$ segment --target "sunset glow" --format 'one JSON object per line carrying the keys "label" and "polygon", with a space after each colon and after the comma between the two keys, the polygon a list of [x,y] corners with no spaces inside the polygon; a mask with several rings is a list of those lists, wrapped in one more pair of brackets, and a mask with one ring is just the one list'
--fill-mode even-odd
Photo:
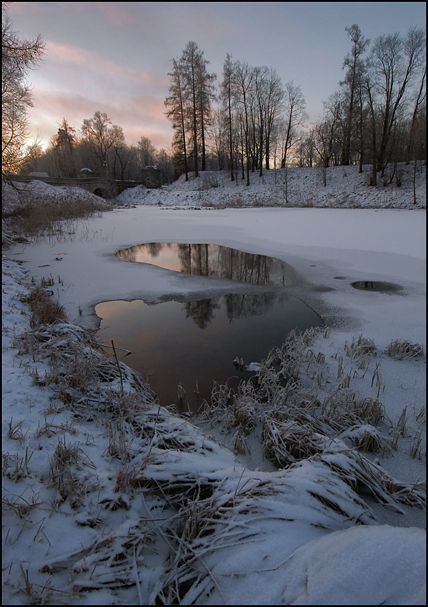
{"label": "sunset glow", "polygon": [[372,39],[383,34],[398,31],[403,34],[412,26],[422,27],[425,23],[425,3],[391,3],[387,12],[383,3],[252,3],[244,12],[242,3],[25,3],[18,2],[9,4],[8,10],[15,30],[22,38],[32,39],[40,32],[46,43],[46,52],[42,64],[28,75],[32,85],[34,106],[29,113],[31,136],[38,134],[45,146],[64,116],[77,131],[81,127],[83,119],[91,117],[97,111],[106,112],[114,124],[122,127],[128,144],[136,144],[141,136],[149,137],[157,149],[169,147],[172,140],[171,123],[166,119],[164,103],[168,90],[172,59],[180,56],[187,42],[193,39],[201,47],[219,84],[227,52],[235,59],[254,65],[272,66],[286,83],[292,80],[301,87],[306,99],[309,120],[314,121],[322,109],[322,102],[330,95],[343,75],[342,68],[343,58],[350,48],[345,28],[357,22],[366,37]]}

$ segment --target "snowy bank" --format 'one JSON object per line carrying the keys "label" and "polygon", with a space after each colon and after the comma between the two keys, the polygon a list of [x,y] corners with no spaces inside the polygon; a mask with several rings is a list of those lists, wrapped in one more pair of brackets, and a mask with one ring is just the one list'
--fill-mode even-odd
{"label": "snowy bank", "polygon": [[296,168],[264,170],[261,177],[257,171],[250,174],[250,186],[246,186],[246,181],[240,173],[232,183],[229,171],[201,172],[197,179],[191,172],[186,183],[184,175],[170,185],[159,190],[149,190],[138,187],[126,190],[115,199],[125,205],[139,204],[165,206],[230,207],[266,206],[344,208],[426,208],[426,165],[421,163],[415,168],[413,164],[399,164],[394,173],[394,167],[387,167],[384,177],[378,176],[379,184],[375,187],[370,186],[371,166],[365,164],[361,174],[358,166],[343,166],[324,168]]}

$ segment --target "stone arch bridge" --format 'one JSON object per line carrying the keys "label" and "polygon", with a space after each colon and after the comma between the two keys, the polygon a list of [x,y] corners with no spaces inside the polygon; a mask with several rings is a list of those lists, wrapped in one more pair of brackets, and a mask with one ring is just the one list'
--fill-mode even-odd
{"label": "stone arch bridge", "polygon": [[56,185],[74,187],[80,187],[90,192],[105,198],[113,198],[119,195],[123,190],[141,185],[151,189],[157,188],[161,188],[161,177],[159,169],[145,169],[142,173],[142,181],[118,180],[110,180],[91,175],[80,176],[76,178],[57,178],[45,176],[11,176],[8,178],[12,181],[27,183],[33,180],[38,180],[51,185]]}

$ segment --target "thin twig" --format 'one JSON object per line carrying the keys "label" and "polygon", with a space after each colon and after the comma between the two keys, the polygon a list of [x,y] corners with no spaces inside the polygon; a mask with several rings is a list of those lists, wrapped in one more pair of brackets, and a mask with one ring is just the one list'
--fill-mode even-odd
{"label": "thin twig", "polygon": [[116,361],[119,372],[121,385],[121,394],[123,397],[123,380],[121,371],[116,351],[113,340],[111,340],[112,346]]}

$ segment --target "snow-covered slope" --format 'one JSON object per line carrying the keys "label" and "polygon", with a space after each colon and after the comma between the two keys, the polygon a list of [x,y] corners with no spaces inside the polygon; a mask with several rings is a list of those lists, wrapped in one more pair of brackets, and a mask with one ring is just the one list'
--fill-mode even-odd
{"label": "snow-covered slope", "polygon": [[127,189],[115,200],[127,206],[140,204],[166,206],[226,207],[269,206],[311,207],[366,208],[426,208],[426,165],[417,163],[416,172],[413,164],[399,164],[394,174],[394,167],[388,167],[383,178],[378,174],[378,185],[374,187],[370,186],[371,166],[365,165],[361,174],[358,166],[343,166],[324,168],[297,168],[264,170],[261,177],[258,172],[250,173],[250,186],[246,186],[246,180],[239,174],[237,180],[232,182],[228,171],[208,172],[200,172],[198,179],[191,173],[187,182],[184,175],[171,185],[157,190],[150,190],[139,187]]}

